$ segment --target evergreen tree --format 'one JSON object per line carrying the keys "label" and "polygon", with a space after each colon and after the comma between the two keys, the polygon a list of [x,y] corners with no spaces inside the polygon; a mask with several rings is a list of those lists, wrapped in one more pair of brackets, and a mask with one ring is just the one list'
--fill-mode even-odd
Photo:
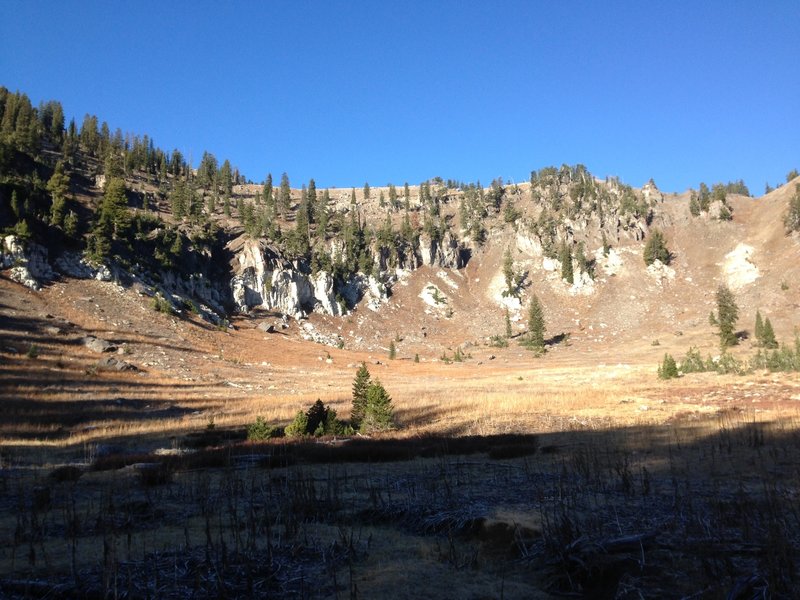
{"label": "evergreen tree", "polygon": [[64,219],[66,207],[66,201],[69,190],[69,177],[65,174],[63,162],[59,160],[56,165],[54,172],[47,184],[47,188],[51,195],[52,200],[51,209],[51,224],[56,227],[61,227]]}
{"label": "evergreen tree", "polygon": [[364,200],[366,201],[370,199],[370,196],[371,192],[370,187],[368,183],[365,183],[363,189]]}
{"label": "evergreen tree", "polygon": [[389,354],[388,352],[389,359],[394,360],[396,357],[396,348],[394,340],[390,341],[389,350]]}
{"label": "evergreen tree", "polygon": [[510,311],[506,310],[504,318],[505,326],[505,337],[510,339],[513,334],[512,325],[509,312]]}
{"label": "evergreen tree", "polygon": [[352,402],[351,423],[354,428],[359,428],[366,412],[367,402],[367,394],[371,380],[370,374],[365,363],[362,362],[361,366],[358,370],[355,377],[352,388]]}
{"label": "evergreen tree", "polygon": [[787,232],[791,233],[796,231],[800,231],[800,184],[795,185],[795,193],[789,201],[788,209],[784,218],[784,222]]}
{"label": "evergreen tree", "polygon": [[361,426],[361,430],[366,433],[376,432],[390,430],[393,426],[393,410],[391,398],[379,380],[377,380],[369,384],[366,397],[366,408]]}
{"label": "evergreen tree", "polygon": [[643,258],[646,265],[650,265],[657,260],[666,265],[670,263],[671,259],[671,254],[667,247],[663,234],[659,229],[652,229],[644,247]]}
{"label": "evergreen tree", "polygon": [[676,362],[672,356],[668,353],[664,355],[663,360],[658,369],[658,377],[661,379],[668,379],[677,378],[679,375]]}
{"label": "evergreen tree", "polygon": [[778,344],[775,335],[774,330],[769,318],[766,318],[763,325],[762,336],[762,344],[765,348],[770,349],[778,349]]}
{"label": "evergreen tree", "polygon": [[514,271],[514,265],[510,247],[507,248],[504,254],[503,265],[503,273],[506,285],[506,289],[503,293],[504,296],[516,296],[516,289],[517,285],[516,278]]}
{"label": "evergreen tree", "polygon": [[10,204],[11,209],[15,216],[19,221],[23,216],[23,204],[19,200],[17,190],[12,190]]}
{"label": "evergreen tree", "polygon": [[525,345],[530,349],[538,353],[545,353],[545,342],[544,338],[545,330],[544,314],[542,306],[537,296],[534,294],[531,298],[528,313],[528,333]]}
{"label": "evergreen tree", "polygon": [[755,322],[754,333],[756,340],[759,345],[763,345],[764,331],[764,326],[760,310],[757,310]]}
{"label": "evergreen tree", "polygon": [[217,177],[218,182],[221,184],[224,193],[232,194],[232,188],[233,184],[232,175],[232,170],[230,162],[226,159],[220,168]]}
{"label": "evergreen tree", "polygon": [[115,178],[107,181],[100,209],[99,221],[108,224],[112,233],[112,238],[117,239],[125,236],[125,233],[129,223],[126,192],[124,181]]}
{"label": "evergreen tree", "polygon": [[74,211],[70,210],[66,215],[64,219],[64,230],[67,237],[71,239],[75,239],[77,235],[78,231],[78,216]]}
{"label": "evergreen tree", "polygon": [[263,203],[268,207],[272,204],[273,200],[273,183],[272,174],[269,172],[265,180],[264,186],[262,191]]}
{"label": "evergreen tree", "polygon": [[717,313],[716,317],[720,340],[720,346],[723,351],[728,347],[736,345],[738,341],[736,335],[735,329],[738,318],[738,309],[733,294],[725,284],[719,286],[716,293],[717,309]]}
{"label": "evergreen tree", "polygon": [[281,215],[283,217],[289,209],[291,202],[291,190],[288,175],[284,172],[282,175],[281,180],[278,204],[278,208]]}
{"label": "evergreen tree", "polygon": [[692,216],[696,217],[700,215],[701,211],[700,203],[696,193],[693,189],[690,196],[689,209]]}
{"label": "evergreen tree", "polygon": [[561,247],[560,257],[561,265],[561,278],[570,284],[574,284],[574,276],[571,249],[565,240]]}
{"label": "evergreen tree", "polygon": [[308,219],[309,223],[317,223],[317,216],[318,202],[315,182],[313,178],[309,182],[306,195],[306,209],[308,213]]}

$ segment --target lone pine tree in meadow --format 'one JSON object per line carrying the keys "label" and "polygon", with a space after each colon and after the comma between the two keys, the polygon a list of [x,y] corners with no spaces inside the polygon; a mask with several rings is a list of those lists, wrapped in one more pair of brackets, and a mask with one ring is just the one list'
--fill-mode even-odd
{"label": "lone pine tree in meadow", "polygon": [[365,363],[362,363],[356,374],[353,384],[352,391],[352,402],[351,423],[354,428],[359,428],[366,412],[367,400],[367,393],[371,380],[370,374]]}
{"label": "lone pine tree in meadow", "polygon": [[540,354],[545,352],[545,342],[544,338],[545,332],[544,312],[541,303],[536,295],[532,295],[528,312],[528,334],[525,343],[526,347]]}
{"label": "lone pine tree in meadow", "polygon": [[738,318],[738,307],[732,292],[726,285],[722,284],[718,288],[716,293],[717,313],[715,317],[716,325],[718,328],[720,340],[720,346],[723,351],[728,347],[736,345],[738,342],[735,329]]}

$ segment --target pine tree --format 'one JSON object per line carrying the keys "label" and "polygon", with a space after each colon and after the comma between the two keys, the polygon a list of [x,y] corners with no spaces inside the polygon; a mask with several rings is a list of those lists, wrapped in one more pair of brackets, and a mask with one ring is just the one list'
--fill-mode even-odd
{"label": "pine tree", "polygon": [[369,184],[365,182],[363,189],[363,193],[365,201],[370,199],[371,192]]}
{"label": "pine tree", "polygon": [[757,310],[755,322],[754,333],[755,337],[757,341],[758,345],[763,345],[764,330],[764,326],[760,310]]}
{"label": "pine tree", "polygon": [[778,344],[775,335],[774,330],[769,318],[766,318],[763,325],[762,336],[762,344],[765,348],[770,349],[774,349],[778,348]]}
{"label": "pine tree", "polygon": [[278,204],[278,209],[282,218],[289,209],[291,202],[291,190],[288,175],[284,172],[282,175],[281,180]]}
{"label": "pine tree", "polygon": [[663,360],[658,369],[658,377],[661,379],[668,379],[677,378],[679,375],[676,362],[672,356],[668,353],[664,355]]}
{"label": "pine tree", "polygon": [[22,218],[23,214],[23,208],[18,198],[17,190],[12,190],[10,203],[11,209],[15,216],[18,220]]}
{"label": "pine tree", "polygon": [[359,428],[366,412],[367,402],[367,392],[370,385],[370,374],[365,363],[362,363],[356,374],[352,388],[352,402],[351,423],[354,428]]}
{"label": "pine tree", "polygon": [[652,229],[644,248],[643,257],[645,264],[649,266],[658,259],[662,264],[669,265],[671,258],[671,254],[667,247],[663,234],[659,229]]}
{"label": "pine tree", "polygon": [[506,338],[511,338],[513,334],[512,326],[509,312],[507,309],[505,312],[505,334]]}
{"label": "pine tree", "polygon": [[689,205],[690,214],[695,217],[699,216],[701,212],[701,209],[698,197],[696,192],[692,191],[691,193]]}
{"label": "pine tree", "polygon": [[531,298],[528,314],[528,333],[525,345],[530,349],[538,353],[545,353],[545,342],[544,338],[545,330],[545,326],[543,309],[538,297],[534,294]]}
{"label": "pine tree", "polygon": [[506,289],[503,293],[503,296],[516,296],[516,277],[514,271],[514,265],[513,260],[509,246],[507,248],[504,254],[503,265],[503,273],[506,285]]}
{"label": "pine tree", "polygon": [[396,346],[394,341],[393,339],[390,343],[389,348],[389,359],[394,360],[396,357]]}
{"label": "pine tree", "polygon": [[720,340],[720,346],[723,351],[728,347],[736,345],[738,341],[736,336],[735,329],[738,318],[738,307],[735,302],[734,296],[730,290],[726,285],[720,285],[716,293],[717,309],[717,313],[716,317]]}
{"label": "pine tree", "polygon": [[312,177],[309,182],[306,194],[306,209],[308,213],[308,219],[310,224],[316,223],[318,218],[317,214],[318,202],[315,180]]}
{"label": "pine tree", "polygon": [[795,192],[792,198],[789,199],[789,203],[787,211],[784,217],[784,222],[787,232],[791,233],[796,231],[800,231],[800,184],[795,185]]}
{"label": "pine tree", "polygon": [[47,188],[50,193],[52,198],[51,211],[51,223],[56,227],[61,227],[63,223],[66,207],[66,199],[69,189],[69,178],[64,172],[64,165],[62,161],[58,161],[53,174],[47,184]]}
{"label": "pine tree", "polygon": [[561,268],[561,278],[570,284],[574,284],[574,274],[573,270],[571,249],[565,240],[562,245],[560,254]]}
{"label": "pine tree", "polygon": [[390,430],[393,426],[393,410],[391,398],[378,379],[374,382],[369,384],[366,397],[366,408],[361,426],[361,430],[366,433],[376,432]]}

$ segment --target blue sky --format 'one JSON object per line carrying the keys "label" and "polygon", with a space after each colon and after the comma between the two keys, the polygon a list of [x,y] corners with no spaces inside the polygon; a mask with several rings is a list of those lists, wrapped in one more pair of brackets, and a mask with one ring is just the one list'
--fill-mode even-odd
{"label": "blue sky", "polygon": [[636,187],[653,177],[662,190],[681,191],[699,183],[742,179],[759,195],[767,182],[780,183],[791,168],[800,168],[800,78],[798,74],[800,2],[511,2],[425,1],[123,2],[56,2],[2,0],[0,26],[0,85],[27,93],[33,101],[60,99],[68,117],[94,113],[113,128],[149,135],[164,149],[178,148],[197,163],[204,150],[229,160],[254,182],[287,171],[294,186],[314,177],[318,186],[344,187],[421,181],[434,176],[487,183],[496,176],[523,182],[532,170],[549,165],[584,163],[596,176],[616,175]]}

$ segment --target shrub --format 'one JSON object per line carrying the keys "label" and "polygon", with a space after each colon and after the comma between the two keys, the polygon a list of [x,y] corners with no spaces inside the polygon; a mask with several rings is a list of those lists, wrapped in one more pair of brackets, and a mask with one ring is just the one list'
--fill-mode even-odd
{"label": "shrub", "polygon": [[666,352],[663,359],[658,369],[658,377],[665,380],[679,377],[677,366],[673,357]]}
{"label": "shrub", "polygon": [[160,312],[166,314],[173,314],[174,310],[171,303],[160,294],[156,294],[153,298],[151,302],[151,306],[155,311]]}
{"label": "shrub", "polygon": [[306,413],[300,409],[293,420],[285,429],[286,436],[291,437],[299,437],[307,434],[308,420]]}
{"label": "shrub", "polygon": [[264,418],[259,416],[254,423],[250,424],[247,429],[247,439],[251,441],[262,441],[277,436],[279,429],[268,424]]}
{"label": "shrub", "polygon": [[680,365],[680,371],[685,374],[699,372],[705,372],[707,369],[704,361],[699,351],[696,347],[690,347]]}
{"label": "shrub", "polygon": [[308,435],[320,436],[325,435],[347,434],[352,432],[352,428],[346,427],[342,422],[337,419],[336,411],[329,407],[326,407],[319,398],[309,409],[307,412],[299,411],[292,423],[285,428],[285,434],[289,437],[298,437]]}

